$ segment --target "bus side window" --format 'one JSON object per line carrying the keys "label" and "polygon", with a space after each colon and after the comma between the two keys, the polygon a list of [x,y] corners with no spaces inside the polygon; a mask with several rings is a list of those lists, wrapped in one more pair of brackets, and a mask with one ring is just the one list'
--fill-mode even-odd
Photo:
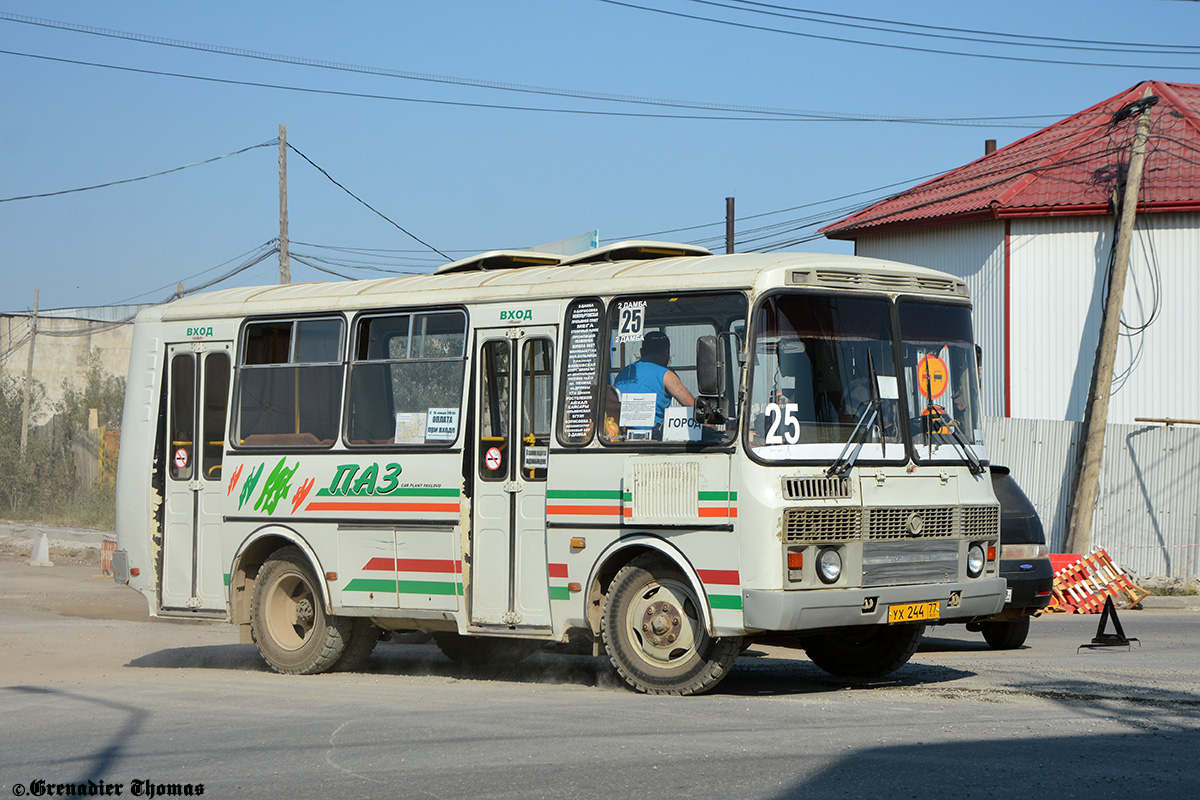
{"label": "bus side window", "polygon": [[466,317],[460,309],[397,315],[364,317],[356,324],[355,353],[351,367],[346,439],[349,445],[453,445],[459,432],[458,415],[462,405],[463,381],[465,367]]}
{"label": "bus side window", "polygon": [[481,394],[478,449],[479,457],[479,474],[483,481],[502,481],[508,477],[510,452],[509,436],[511,390],[510,345],[507,339],[486,342],[483,347],[480,365],[480,390]]}
{"label": "bus side window", "polygon": [[236,442],[244,446],[299,447],[330,446],[335,439],[340,415],[342,389],[344,325],[340,317],[250,322],[245,328],[236,405],[238,414]]}

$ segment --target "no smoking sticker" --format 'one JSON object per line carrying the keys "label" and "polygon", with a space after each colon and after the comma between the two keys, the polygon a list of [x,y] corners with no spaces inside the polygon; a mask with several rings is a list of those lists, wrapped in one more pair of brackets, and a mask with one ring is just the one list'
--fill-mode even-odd
{"label": "no smoking sticker", "polygon": [[485,455],[485,463],[488,469],[494,471],[499,469],[501,465],[501,453],[499,449],[494,447],[488,449]]}
{"label": "no smoking sticker", "polygon": [[189,460],[189,454],[187,448],[180,447],[175,451],[174,458],[174,463],[177,468],[182,470],[187,468]]}

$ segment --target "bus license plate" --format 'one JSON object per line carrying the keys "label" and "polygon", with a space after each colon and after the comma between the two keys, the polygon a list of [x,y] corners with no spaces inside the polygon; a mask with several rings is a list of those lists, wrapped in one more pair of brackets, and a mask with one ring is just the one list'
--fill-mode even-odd
{"label": "bus license plate", "polygon": [[938,601],[929,602],[892,605],[888,607],[888,623],[904,623],[940,619],[940,605]]}

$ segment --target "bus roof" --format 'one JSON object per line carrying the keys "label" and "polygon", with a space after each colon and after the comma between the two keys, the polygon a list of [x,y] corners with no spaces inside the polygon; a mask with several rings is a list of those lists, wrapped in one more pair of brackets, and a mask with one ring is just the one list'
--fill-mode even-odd
{"label": "bus roof", "polygon": [[[893,292],[940,294],[966,298],[966,286],[961,280],[931,269],[879,259],[820,253],[750,253],[719,255],[692,255],[698,248],[667,243],[630,242],[571,257],[554,256],[525,251],[535,263],[523,267],[515,257],[521,251],[495,251],[446,265],[435,273],[369,280],[321,282],[236,288],[187,296],[147,314],[164,320],[235,317],[251,315],[504,301],[641,292],[763,288],[788,285]],[[659,248],[662,253],[630,252],[633,245]],[[689,255],[675,256],[672,246]]]}

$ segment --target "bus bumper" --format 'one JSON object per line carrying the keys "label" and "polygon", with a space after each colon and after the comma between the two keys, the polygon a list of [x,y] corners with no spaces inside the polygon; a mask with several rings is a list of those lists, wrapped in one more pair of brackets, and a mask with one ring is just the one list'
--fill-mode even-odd
{"label": "bus bumper", "polygon": [[750,630],[781,631],[812,630],[850,626],[887,624],[889,605],[939,601],[939,620],[956,619],[995,614],[1004,607],[1007,582],[1002,577],[943,584],[806,591],[761,590],[743,589],[743,615],[745,627]]}

